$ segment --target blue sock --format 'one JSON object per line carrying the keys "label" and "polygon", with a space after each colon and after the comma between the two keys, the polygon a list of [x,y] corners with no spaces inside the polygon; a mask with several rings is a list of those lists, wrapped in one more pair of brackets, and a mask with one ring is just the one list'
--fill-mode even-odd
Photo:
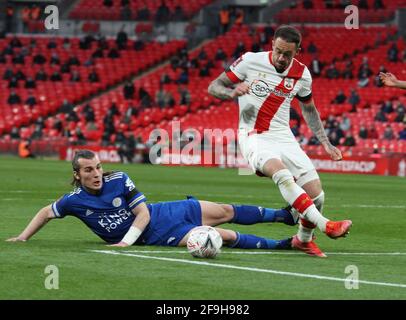
{"label": "blue sock", "polygon": [[291,249],[291,238],[280,240],[268,239],[256,236],[255,235],[243,234],[236,232],[237,236],[237,240],[229,246],[233,248],[250,249]]}
{"label": "blue sock", "polygon": [[234,216],[231,222],[234,223],[246,225],[249,225],[261,222],[263,222],[264,214],[263,209],[259,207],[255,206],[243,205],[233,205],[234,211]]}
{"label": "blue sock", "polygon": [[287,210],[283,209],[277,209],[265,208],[256,206],[244,205],[233,205],[234,211],[234,219],[230,222],[239,224],[248,225],[263,222],[283,222],[289,224],[288,221],[292,220],[291,214]]}

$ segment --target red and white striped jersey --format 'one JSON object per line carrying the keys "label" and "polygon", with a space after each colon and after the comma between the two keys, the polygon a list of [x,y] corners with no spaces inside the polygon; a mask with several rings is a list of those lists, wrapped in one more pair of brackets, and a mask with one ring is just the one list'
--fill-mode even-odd
{"label": "red and white striped jersey", "polygon": [[311,74],[306,66],[293,58],[289,67],[282,73],[278,73],[272,63],[272,52],[261,52],[257,53],[247,52],[234,62],[226,72],[229,79],[235,83],[242,82],[246,82],[250,87],[249,94],[238,97],[239,107],[239,129],[251,131],[255,131],[259,133],[267,131],[278,134],[278,133],[291,135],[289,124],[290,114],[290,105],[293,98],[295,97],[304,102],[311,99],[312,92],[311,88],[312,84]]}

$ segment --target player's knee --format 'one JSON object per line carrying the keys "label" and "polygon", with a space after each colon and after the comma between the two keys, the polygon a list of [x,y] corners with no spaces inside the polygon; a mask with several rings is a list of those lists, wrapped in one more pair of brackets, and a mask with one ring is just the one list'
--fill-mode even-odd
{"label": "player's knee", "polygon": [[295,182],[292,174],[291,173],[288,169],[282,169],[273,174],[272,179],[275,183],[276,185],[281,186],[286,186],[286,187]]}
{"label": "player's knee", "polygon": [[316,207],[319,211],[320,212],[322,212],[324,204],[325,199],[325,195],[323,189],[320,194],[316,197],[312,199],[312,200]]}
{"label": "player's knee", "polygon": [[235,214],[233,206],[228,204],[221,204],[222,211],[221,212],[221,217],[223,221],[223,222],[227,222],[231,221],[234,217]]}

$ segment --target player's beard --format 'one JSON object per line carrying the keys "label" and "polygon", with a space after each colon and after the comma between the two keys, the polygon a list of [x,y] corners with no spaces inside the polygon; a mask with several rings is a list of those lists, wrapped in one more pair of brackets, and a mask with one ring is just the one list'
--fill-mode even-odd
{"label": "player's beard", "polygon": [[277,67],[276,65],[274,66],[277,72],[279,73],[283,73],[285,70],[286,72],[287,66],[281,67]]}

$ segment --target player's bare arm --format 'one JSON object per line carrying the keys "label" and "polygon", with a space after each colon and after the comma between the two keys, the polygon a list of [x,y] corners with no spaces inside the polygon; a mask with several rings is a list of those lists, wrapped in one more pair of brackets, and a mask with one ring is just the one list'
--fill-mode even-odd
{"label": "player's bare arm", "polygon": [[208,92],[212,95],[222,100],[226,100],[233,99],[239,96],[249,93],[249,86],[243,82],[238,84],[233,88],[234,84],[227,76],[224,71],[219,77],[212,81],[208,88]]}
{"label": "player's bare arm", "polygon": [[332,145],[329,140],[326,134],[318,111],[314,103],[313,98],[309,102],[303,103],[301,102],[299,103],[305,120],[307,124],[317,138],[323,146],[326,151],[330,156],[334,160],[338,161],[342,159],[342,155],[340,150]]}
{"label": "player's bare arm", "polygon": [[402,81],[397,79],[396,76],[391,73],[385,73],[381,72],[379,75],[380,78],[384,85],[390,87],[396,87],[402,89],[406,89],[406,81]]}
{"label": "player's bare arm", "polygon": [[55,218],[54,214],[52,210],[51,205],[49,205],[38,211],[38,212],[25,229],[19,236],[8,239],[7,241],[11,242],[26,241],[28,240],[35,234],[47,223],[52,219]]}
{"label": "player's bare arm", "polygon": [[133,244],[138,238],[148,225],[150,221],[150,213],[148,208],[145,203],[140,203],[138,206],[132,209],[132,212],[136,217],[131,226],[130,229],[126,235],[119,243],[111,245],[117,247],[126,247]]}

